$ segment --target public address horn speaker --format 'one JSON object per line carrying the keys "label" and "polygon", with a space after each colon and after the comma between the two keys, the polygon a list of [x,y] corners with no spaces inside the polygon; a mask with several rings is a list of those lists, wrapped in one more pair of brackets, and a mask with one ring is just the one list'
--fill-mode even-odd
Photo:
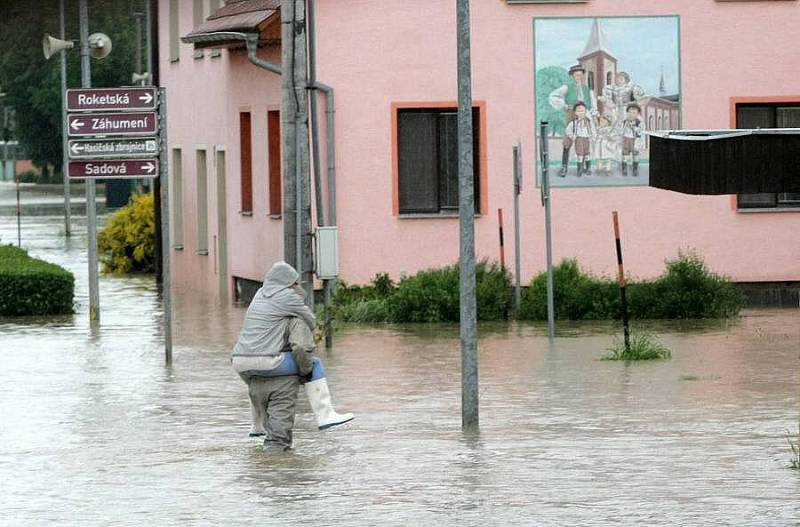
{"label": "public address horn speaker", "polygon": [[88,37],[89,47],[90,48],[89,52],[91,57],[97,59],[102,59],[109,55],[112,49],[112,43],[110,38],[106,34],[100,33],[94,33]]}
{"label": "public address horn speaker", "polygon": [[66,41],[55,38],[46,33],[43,38],[43,52],[46,59],[48,59],[52,56],[60,51],[73,48],[75,44],[71,41]]}

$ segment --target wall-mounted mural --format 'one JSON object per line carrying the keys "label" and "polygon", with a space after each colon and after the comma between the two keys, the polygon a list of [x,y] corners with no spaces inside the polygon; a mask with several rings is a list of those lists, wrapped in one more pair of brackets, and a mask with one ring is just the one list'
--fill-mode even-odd
{"label": "wall-mounted mural", "polygon": [[534,58],[537,135],[539,122],[548,120],[549,171],[552,187],[628,186],[649,185],[649,141],[644,131],[680,129],[680,55],[679,16],[660,16],[654,17],[534,18]]}

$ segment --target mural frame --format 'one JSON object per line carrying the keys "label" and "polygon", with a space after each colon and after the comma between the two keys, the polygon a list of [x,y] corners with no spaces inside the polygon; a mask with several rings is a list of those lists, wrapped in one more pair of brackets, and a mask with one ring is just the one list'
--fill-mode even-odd
{"label": "mural frame", "polygon": [[[644,113],[649,109],[646,105],[654,101],[667,104],[674,103],[674,108],[668,109],[670,118],[668,128],[657,125],[651,129],[647,127],[647,115],[642,115],[644,128],[642,132],[667,129],[681,129],[683,121],[683,104],[684,100],[682,70],[682,48],[681,17],[677,14],[659,14],[655,15],[574,16],[554,16],[532,17],[532,38],[534,141],[534,153],[536,157],[536,185],[541,188],[541,162],[539,154],[540,136],[539,106],[542,98],[538,67],[548,67],[547,63],[537,65],[537,23],[572,21],[590,22],[599,27],[602,21],[612,21],[645,19],[650,20],[668,19],[674,21],[675,27],[675,78],[677,91],[666,99],[662,93],[657,95],[647,92],[632,101],[640,106],[640,112]],[[589,170],[579,177],[577,160],[569,159],[566,175],[561,177],[565,145],[563,133],[559,135],[552,132],[548,140],[550,188],[623,188],[649,186],[649,144],[645,133],[641,133],[642,138],[637,140],[637,147],[642,142],[648,146],[637,150],[648,151],[648,156],[643,159],[642,166],[647,165],[647,171],[640,169],[637,176],[633,177],[633,158],[628,154],[626,176],[621,176],[622,156],[606,159],[606,163],[598,167],[593,167],[596,140],[592,140],[591,153],[582,159],[589,159]],[[623,150],[621,137],[615,137],[617,152]],[[577,147],[572,143],[569,158],[579,157],[572,154]],[[594,31],[594,26],[588,35],[587,50]],[[624,121],[625,116],[620,114],[616,121]],[[581,66],[580,56],[574,60]],[[645,105],[639,105],[639,100],[645,100]],[[611,57],[612,61],[616,64],[616,57]],[[615,70],[614,77],[621,72]],[[600,84],[609,85],[608,80]],[[574,136],[574,125],[570,131]],[[599,34],[604,33],[600,27]]]}

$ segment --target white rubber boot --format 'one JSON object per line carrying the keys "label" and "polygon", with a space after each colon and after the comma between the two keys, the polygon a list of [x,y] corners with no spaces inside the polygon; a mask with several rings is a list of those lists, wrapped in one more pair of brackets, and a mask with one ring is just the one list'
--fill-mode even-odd
{"label": "white rubber boot", "polygon": [[355,418],[352,413],[339,414],[333,408],[326,378],[322,378],[308,382],[304,386],[313,412],[316,418],[319,430],[324,430],[333,426],[343,424]]}

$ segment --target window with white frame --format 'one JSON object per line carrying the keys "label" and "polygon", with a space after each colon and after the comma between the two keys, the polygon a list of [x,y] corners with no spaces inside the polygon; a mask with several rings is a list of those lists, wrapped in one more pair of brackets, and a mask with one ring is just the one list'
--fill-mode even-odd
{"label": "window with white frame", "polygon": [[197,246],[196,253],[202,255],[208,255],[208,201],[207,178],[207,153],[205,149],[198,149],[196,152],[196,170],[197,174],[196,183],[196,194],[197,202],[196,206],[197,222]]}
{"label": "window with white frame", "polygon": [[173,247],[177,250],[182,250],[184,242],[183,239],[183,179],[182,150],[179,148],[173,148],[172,153],[172,189],[173,201],[172,205],[173,215]]}

